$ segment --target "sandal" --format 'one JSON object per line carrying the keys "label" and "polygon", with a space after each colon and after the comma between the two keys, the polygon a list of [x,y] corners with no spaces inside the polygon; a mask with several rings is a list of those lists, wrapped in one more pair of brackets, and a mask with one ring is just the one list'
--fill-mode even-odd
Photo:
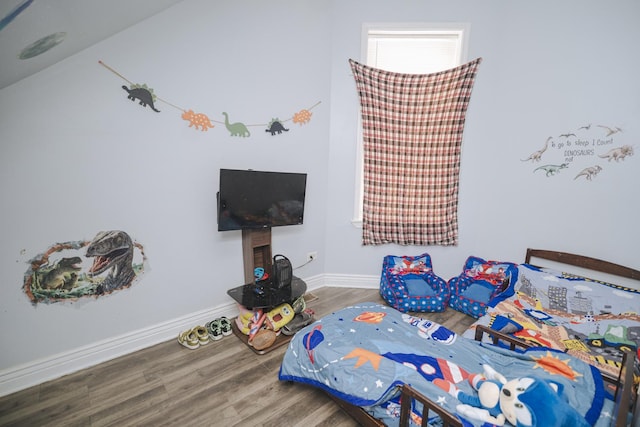
{"label": "sandal", "polygon": [[304,311],[306,307],[306,302],[303,295],[298,298],[291,303],[291,305],[293,309],[296,314],[300,313]]}
{"label": "sandal", "polygon": [[178,340],[179,343],[189,349],[194,350],[200,346],[200,342],[198,338],[193,329],[192,329],[181,332],[179,335]]}
{"label": "sandal", "polygon": [[200,345],[205,345],[209,343],[210,342],[210,338],[208,332],[206,328],[202,326],[197,326],[192,329],[192,330],[196,335],[198,339]]}

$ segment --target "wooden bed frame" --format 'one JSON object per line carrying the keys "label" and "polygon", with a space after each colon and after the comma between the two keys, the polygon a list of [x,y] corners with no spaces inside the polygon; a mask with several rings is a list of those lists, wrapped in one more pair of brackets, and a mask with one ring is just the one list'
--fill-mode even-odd
{"label": "wooden bed frame", "polygon": [[[615,391],[615,415],[612,419],[611,426],[616,427],[628,426],[629,417],[632,413],[632,426],[640,426],[640,405],[637,401],[640,390],[638,386],[634,384],[634,367],[637,359],[633,353],[625,352],[620,372],[617,378],[606,375],[602,375],[606,385]],[[526,253],[525,262],[529,264],[532,258],[542,259],[635,280],[640,280],[640,271],[620,265],[590,257],[555,251],[533,249],[529,248]],[[460,420],[437,404],[408,385],[404,385],[401,390],[401,406],[400,423],[401,427],[409,426],[410,403],[414,400],[423,404],[425,409],[423,415],[422,426],[427,426],[430,413],[436,413],[442,418],[444,426],[462,427]],[[330,394],[329,395],[335,402],[362,426],[385,427],[384,423],[369,414],[361,408],[350,404]],[[508,344],[511,349],[528,348],[531,344],[513,337],[494,331],[481,324],[476,327],[475,339],[479,341],[483,339],[484,334],[488,334],[496,345],[498,341]]]}

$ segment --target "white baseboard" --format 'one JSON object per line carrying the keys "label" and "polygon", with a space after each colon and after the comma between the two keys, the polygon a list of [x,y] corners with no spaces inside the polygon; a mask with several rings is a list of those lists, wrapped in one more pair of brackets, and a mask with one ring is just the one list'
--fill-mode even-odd
{"label": "white baseboard", "polygon": [[205,323],[212,319],[223,316],[231,317],[237,315],[237,307],[235,303],[228,303],[211,309],[207,309],[122,335],[100,341],[62,353],[7,369],[0,372],[0,396],[6,395],[116,358],[166,341],[176,339],[179,333],[196,325]]}
{"label": "white baseboard", "polygon": [[380,283],[380,276],[350,275],[325,274],[323,277],[323,286],[344,287],[355,288],[374,289],[379,287]]}
{"label": "white baseboard", "polygon": [[[78,371],[157,344],[176,339],[179,333],[194,326],[222,316],[233,317],[237,316],[237,307],[235,303],[231,302],[145,328],[78,348],[59,354],[6,369],[0,372],[0,396],[4,396]],[[379,278],[372,276],[360,276],[324,274],[304,279],[309,291],[325,286],[369,288],[376,288],[379,284]]]}

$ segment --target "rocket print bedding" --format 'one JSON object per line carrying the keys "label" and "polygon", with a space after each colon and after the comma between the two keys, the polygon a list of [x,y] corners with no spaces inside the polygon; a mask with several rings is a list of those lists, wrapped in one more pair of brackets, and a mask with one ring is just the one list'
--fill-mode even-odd
{"label": "rocket print bedding", "polygon": [[[317,387],[347,402],[359,406],[389,426],[398,425],[400,406],[398,399],[400,386],[408,384],[468,424],[477,426],[502,420],[505,424],[537,426],[570,425],[578,426],[608,425],[611,420],[606,414],[613,414],[613,403],[605,392],[599,371],[585,362],[554,350],[537,348],[516,352],[465,338],[432,321],[402,313],[383,304],[364,303],[340,310],[309,325],[295,335],[289,345],[282,362],[279,377],[282,381],[292,381]],[[501,387],[513,387],[515,400],[503,403],[495,392],[487,399],[487,388],[490,381]],[[420,405],[416,404],[412,409],[411,421],[419,423],[422,415]],[[428,420],[437,425],[438,419]]]}

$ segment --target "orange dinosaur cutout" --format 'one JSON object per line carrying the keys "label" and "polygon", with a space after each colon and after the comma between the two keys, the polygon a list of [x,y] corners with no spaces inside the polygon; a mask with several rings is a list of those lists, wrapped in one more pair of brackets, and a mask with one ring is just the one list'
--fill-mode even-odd
{"label": "orange dinosaur cutout", "polygon": [[195,126],[196,130],[206,131],[210,128],[214,127],[207,115],[200,113],[195,113],[191,109],[187,111],[184,111],[181,117],[185,120],[190,121],[189,127]]}
{"label": "orange dinosaur cutout", "polygon": [[299,112],[293,115],[293,122],[302,125],[307,123],[310,121],[312,114],[311,112],[305,109],[304,109]]}

